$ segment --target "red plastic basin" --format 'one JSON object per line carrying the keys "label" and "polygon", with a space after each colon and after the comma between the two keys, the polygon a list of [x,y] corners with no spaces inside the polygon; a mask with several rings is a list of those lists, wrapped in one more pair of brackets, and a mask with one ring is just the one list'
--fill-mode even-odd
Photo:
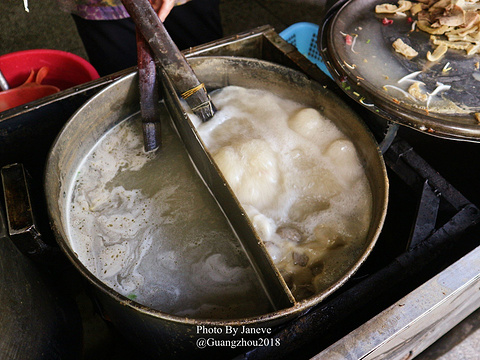
{"label": "red plastic basin", "polygon": [[89,62],[82,58],[74,54],[65,51],[46,49],[35,49],[10,53],[0,56],[0,68],[11,88],[19,86],[25,82],[29,75],[32,69],[38,71],[41,67],[46,66],[49,68],[48,74],[41,83],[44,85],[52,85],[57,87],[62,90],[99,78],[99,74]]}

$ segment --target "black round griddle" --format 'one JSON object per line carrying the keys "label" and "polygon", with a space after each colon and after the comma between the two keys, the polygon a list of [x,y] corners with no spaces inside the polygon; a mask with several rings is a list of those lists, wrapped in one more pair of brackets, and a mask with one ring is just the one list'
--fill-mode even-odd
{"label": "black round griddle", "polygon": [[[415,19],[408,11],[406,16],[375,13],[375,5],[388,2],[396,5],[396,1],[374,0],[349,0],[335,3],[327,13],[318,38],[320,51],[333,77],[340,86],[351,98],[378,115],[390,121],[396,122],[439,137],[480,142],[480,124],[474,113],[480,113],[480,54],[467,56],[464,50],[449,49],[442,59],[436,62],[427,61],[426,55],[428,51],[433,51],[436,46],[431,42],[430,34],[417,30],[413,23]],[[412,83],[411,79],[422,82],[421,88],[426,94],[431,93],[441,84],[449,86],[430,98],[429,102],[417,100],[404,93]],[[410,60],[395,51],[391,44],[399,38],[418,52],[417,56]],[[420,72],[409,80],[398,81],[407,75]],[[384,18],[394,22],[386,25]]]}

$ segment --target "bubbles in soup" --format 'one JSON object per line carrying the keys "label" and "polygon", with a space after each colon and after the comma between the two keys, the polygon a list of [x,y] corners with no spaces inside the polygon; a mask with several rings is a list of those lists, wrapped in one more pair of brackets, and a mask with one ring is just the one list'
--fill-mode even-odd
{"label": "bubbles in soup", "polygon": [[220,148],[218,152],[214,154],[214,158],[217,164],[221,169],[225,178],[242,203],[255,203],[259,207],[268,206],[274,199],[279,187],[279,175],[276,155],[270,147],[267,142],[258,139],[248,140]]}
{"label": "bubbles in soup", "polygon": [[95,276],[117,292],[148,307],[175,315],[196,318],[220,319],[225,318],[241,318],[268,313],[272,309],[238,240],[216,203],[192,166],[183,145],[167,123],[162,124],[163,149],[156,153],[144,153],[140,115],[135,115],[116,126],[101,139],[80,165],[76,179],[71,189],[68,219],[70,245],[81,261]]}
{"label": "bubbles in soup", "polygon": [[354,263],[362,252],[370,223],[372,207],[370,190],[367,178],[353,143],[327,118],[315,109],[305,107],[298,103],[280,98],[266,91],[229,86],[210,94],[219,111],[208,122],[203,123],[190,112],[190,116],[201,138],[248,215],[259,235],[297,300],[301,300],[324,290],[340,278]]}

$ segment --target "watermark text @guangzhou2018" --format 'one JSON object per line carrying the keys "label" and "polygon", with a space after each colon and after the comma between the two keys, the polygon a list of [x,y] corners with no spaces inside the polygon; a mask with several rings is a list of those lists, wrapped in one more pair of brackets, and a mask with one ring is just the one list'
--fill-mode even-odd
{"label": "watermark text @guangzhou2018", "polygon": [[[199,349],[202,349],[210,347],[228,347],[233,349],[239,347],[250,347],[273,346],[280,346],[280,339],[276,338],[268,337],[268,335],[272,334],[272,328],[252,327],[240,326],[240,327],[225,325],[227,326],[215,326],[211,327],[202,325],[197,325],[197,335],[205,335],[205,337],[201,337],[197,339],[196,344]],[[241,335],[245,335],[247,338],[234,338]],[[233,337],[232,339],[224,338],[225,335]],[[219,338],[214,335],[222,335],[222,338]],[[258,338],[254,337],[255,335],[259,336]],[[212,337],[208,337],[209,334]]]}

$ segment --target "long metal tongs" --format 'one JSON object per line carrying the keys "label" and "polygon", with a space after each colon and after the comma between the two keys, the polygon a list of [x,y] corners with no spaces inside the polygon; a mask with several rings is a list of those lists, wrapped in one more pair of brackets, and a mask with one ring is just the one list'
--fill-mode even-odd
{"label": "long metal tongs", "polygon": [[133,20],[137,28],[149,45],[156,59],[163,68],[179,93],[191,109],[202,121],[206,121],[212,117],[216,111],[203,83],[200,82],[184,56],[173,41],[148,0],[121,0]]}
{"label": "long metal tongs", "polygon": [[144,147],[146,152],[152,151],[161,148],[162,141],[161,138],[161,125],[159,113],[159,98],[156,71],[156,66],[149,46],[144,39],[142,34],[136,31],[137,49],[138,76],[139,80],[140,104],[144,142]]}

